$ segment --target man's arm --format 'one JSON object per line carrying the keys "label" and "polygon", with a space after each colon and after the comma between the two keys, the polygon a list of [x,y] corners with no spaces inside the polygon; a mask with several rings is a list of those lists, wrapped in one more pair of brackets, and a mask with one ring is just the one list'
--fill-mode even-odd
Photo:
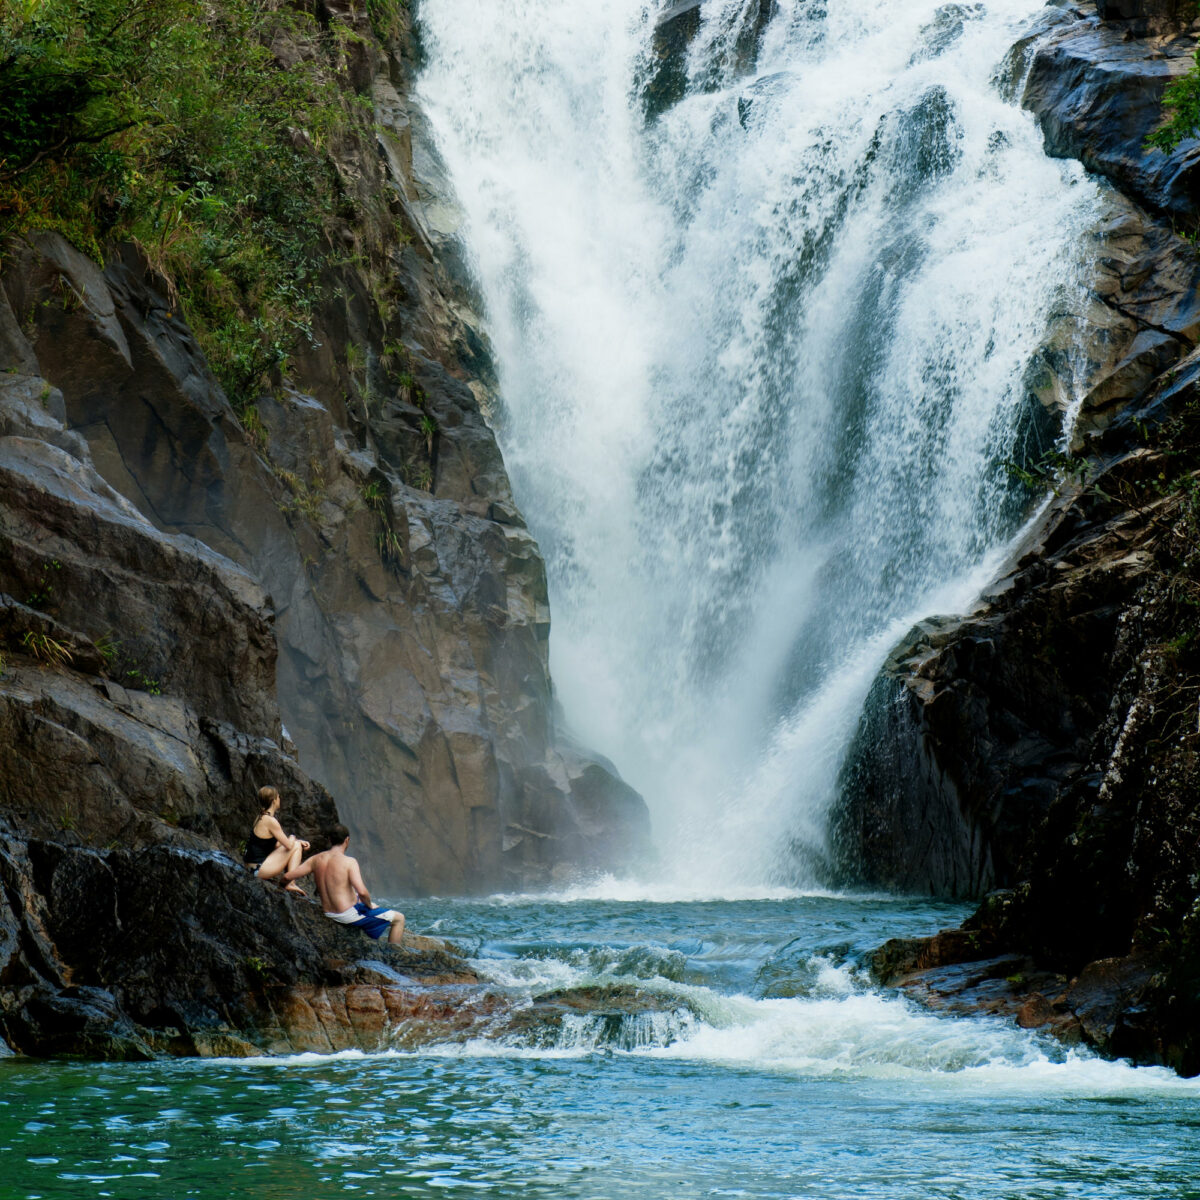
{"label": "man's arm", "polygon": [[362,878],[359,866],[356,859],[348,858],[349,872],[348,881],[362,901],[369,907],[373,907],[370,895]]}
{"label": "man's arm", "polygon": [[284,879],[290,881],[311,873],[314,860],[316,856],[314,855],[298,865],[295,869],[285,872]]}

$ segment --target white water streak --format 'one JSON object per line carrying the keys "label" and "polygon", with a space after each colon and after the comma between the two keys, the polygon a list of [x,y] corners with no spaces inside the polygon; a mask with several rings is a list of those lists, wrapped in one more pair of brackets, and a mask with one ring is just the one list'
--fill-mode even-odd
{"label": "white water streak", "polygon": [[640,0],[568,5],[559,0],[422,0],[422,32],[428,57],[419,92],[464,211],[463,237],[485,301],[504,399],[500,436],[519,501],[547,557],[553,605],[552,670],[568,718],[586,741],[609,754],[651,803],[659,842],[683,882],[803,885],[820,876],[826,812],[868,687],[890,645],[918,617],[968,606],[1019,520],[1003,467],[1022,431],[1025,368],[1057,313],[1079,310],[1080,236],[1095,218],[1096,192],[1076,165],[1047,160],[1034,121],[1002,97],[990,79],[1041,0],[990,0],[970,6],[911,0],[778,0],[751,76],[736,61],[736,32],[757,3],[709,0],[687,64],[694,85],[683,100],[647,124],[642,105],[655,8]]}

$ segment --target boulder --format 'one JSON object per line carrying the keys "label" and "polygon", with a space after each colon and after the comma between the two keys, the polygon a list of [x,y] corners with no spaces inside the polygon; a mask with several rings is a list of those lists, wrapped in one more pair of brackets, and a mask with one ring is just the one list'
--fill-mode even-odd
{"label": "boulder", "polygon": [[[1154,211],[1180,221],[1190,220],[1200,197],[1200,141],[1186,140],[1170,153],[1146,147],[1145,140],[1163,121],[1162,100],[1165,89],[1192,69],[1195,38],[1181,33],[1157,41],[1152,48],[1130,35],[1128,29],[1103,23],[1095,16],[1063,24],[1035,44],[1021,102],[1037,116],[1044,134],[1047,152],[1052,156],[1077,158],[1084,166],[1112,181],[1122,192]],[[1106,6],[1108,12],[1146,6],[1127,2]],[[1166,10],[1168,4],[1147,6]]]}
{"label": "boulder", "polygon": [[137,849],[93,849],[61,840],[23,839],[8,829],[0,832],[0,1033],[11,1047],[26,1055],[145,1060],[158,1054],[228,1056],[389,1044],[385,1026],[381,987],[462,985],[476,982],[473,973],[445,942],[408,936],[400,947],[377,943],[326,919],[313,903],[258,880],[223,853],[168,842]]}

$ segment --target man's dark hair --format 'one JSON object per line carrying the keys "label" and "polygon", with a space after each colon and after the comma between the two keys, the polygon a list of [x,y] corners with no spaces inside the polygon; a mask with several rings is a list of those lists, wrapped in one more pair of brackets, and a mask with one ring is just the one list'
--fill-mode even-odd
{"label": "man's dark hair", "polygon": [[349,831],[343,824],[336,824],[327,829],[327,836],[331,847],[344,843],[349,836]]}

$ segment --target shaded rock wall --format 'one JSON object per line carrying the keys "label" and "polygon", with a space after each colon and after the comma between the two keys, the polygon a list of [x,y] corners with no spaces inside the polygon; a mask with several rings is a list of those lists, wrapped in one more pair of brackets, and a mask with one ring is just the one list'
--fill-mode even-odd
{"label": "shaded rock wall", "polygon": [[[378,154],[364,160],[355,146],[334,147],[335,163],[356,210],[337,237],[350,253],[331,255],[310,341],[294,356],[287,375],[246,415],[235,414],[209,372],[169,286],[132,247],[114,247],[103,271],[53,235],[34,236],[8,247],[1,276],[9,304],[9,362],[61,394],[66,428],[85,442],[98,475],[160,531],[186,535],[242,567],[241,587],[258,589],[258,608],[274,607],[274,626],[224,627],[215,602],[193,626],[168,617],[169,597],[133,572],[121,611],[98,606],[82,624],[89,635],[117,641],[136,669],[207,716],[212,704],[199,687],[224,688],[224,719],[243,732],[279,737],[277,716],[236,712],[235,697],[267,695],[277,704],[304,771],[330,789],[374,878],[386,889],[452,892],[535,885],[573,867],[608,867],[643,848],[648,826],[642,801],[601,762],[558,740],[547,661],[549,619],[543,563],[515,507],[499,451],[482,413],[488,397],[486,353],[463,295],[436,258],[413,172],[407,46],[381,47],[362,13],[329,5],[324,19],[346,23],[357,36],[346,82],[376,100]],[[193,647],[215,640],[239,663],[247,657],[238,640],[272,641],[253,661],[278,687],[192,671]],[[68,624],[75,618],[63,597],[86,597],[92,564],[72,564],[55,601]],[[23,597],[40,565],[31,557],[13,594]]]}

